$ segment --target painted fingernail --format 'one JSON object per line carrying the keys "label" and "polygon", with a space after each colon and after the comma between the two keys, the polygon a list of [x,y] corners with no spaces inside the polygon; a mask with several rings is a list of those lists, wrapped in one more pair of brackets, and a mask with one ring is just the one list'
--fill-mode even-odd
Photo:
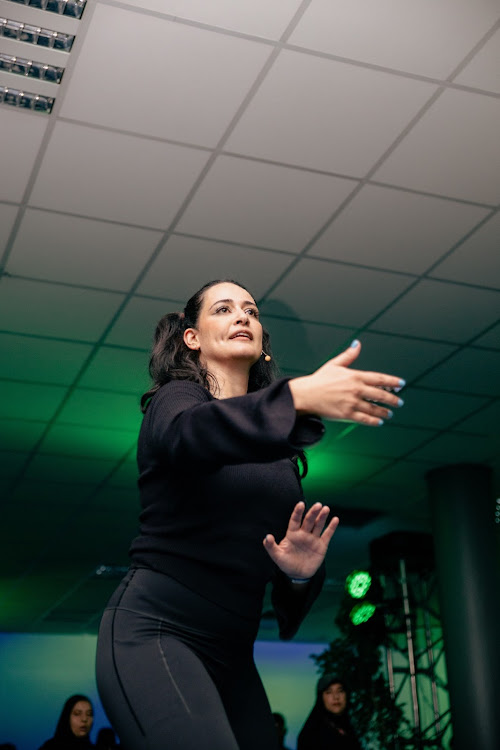
{"label": "painted fingernail", "polygon": [[404,379],[400,379],[399,384],[399,385],[402,389],[406,384],[406,381]]}
{"label": "painted fingernail", "polygon": [[383,419],[379,419],[378,424],[380,426],[384,425],[384,421]]}
{"label": "painted fingernail", "polygon": [[387,417],[385,418],[389,419],[393,417],[393,414],[392,410],[388,410],[387,415]]}
{"label": "painted fingernail", "polygon": [[355,348],[360,345],[358,344],[360,343],[359,340],[356,339],[352,341],[350,345],[351,348]]}
{"label": "painted fingernail", "polygon": [[397,405],[398,407],[402,407],[404,404],[404,400],[400,398],[399,397]]}

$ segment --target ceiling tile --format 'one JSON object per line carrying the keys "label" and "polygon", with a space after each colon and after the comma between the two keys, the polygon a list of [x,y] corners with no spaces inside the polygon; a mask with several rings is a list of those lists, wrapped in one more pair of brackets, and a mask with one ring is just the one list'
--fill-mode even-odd
{"label": "ceiling tile", "polygon": [[352,0],[348,4],[340,0],[313,0],[290,38],[290,43],[332,54],[423,75],[446,78],[495,22],[498,17],[498,6],[487,0],[478,0],[472,5],[466,0],[442,0],[437,4],[432,0],[422,0],[417,4],[395,0],[380,0],[375,4],[361,0]]}
{"label": "ceiling tile", "polygon": [[257,300],[281,274],[289,264],[291,259],[288,254],[264,251],[188,237],[172,236],[151,267],[137,291],[142,294],[181,300],[186,302],[202,285],[213,279],[234,279],[248,287]]}
{"label": "ceiling tile", "polygon": [[43,385],[19,382],[2,381],[2,398],[0,402],[0,417],[40,420],[50,420],[61,403],[66,392],[65,388],[49,385]]}
{"label": "ceiling tile", "polygon": [[374,178],[396,185],[481,203],[496,204],[500,201],[500,183],[498,176],[500,169],[500,153],[498,135],[500,128],[500,99],[456,90],[446,90],[377,171]]}
{"label": "ceiling tile", "polygon": [[141,415],[138,396],[121,394],[105,391],[99,391],[77,388],[72,392],[58,416],[57,425],[69,424],[111,428],[138,433],[141,419]]}
{"label": "ceiling tile", "polygon": [[492,36],[454,80],[455,83],[500,93],[500,30],[497,30],[495,34]]}
{"label": "ceiling tile", "polygon": [[89,427],[78,425],[66,425],[56,424],[51,427],[40,447],[40,454],[56,454],[60,456],[66,456],[86,458],[97,458],[106,461],[112,460],[117,461],[123,458],[124,454],[133,448],[137,439],[137,431],[128,432],[123,429],[104,429],[97,427]]}
{"label": "ceiling tile", "polygon": [[[23,198],[35,161],[39,149],[48,124],[48,118],[42,114],[20,111],[13,111],[8,108],[1,108],[0,113],[0,130],[4,144],[9,144],[8,148],[4,148],[2,154],[2,173],[4,177],[0,182],[0,200],[20,202]],[[9,179],[4,179],[7,174]]]}
{"label": "ceiling tile", "polygon": [[21,377],[26,381],[50,383],[65,385],[72,383],[78,372],[91,351],[91,347],[83,344],[55,341],[54,340],[0,333],[0,377],[4,378],[17,379]]}
{"label": "ceiling tile", "polygon": [[11,479],[15,478],[24,466],[29,456],[28,453],[18,451],[0,450],[0,477],[3,479],[7,478]]}
{"label": "ceiling tile", "polygon": [[137,522],[139,507],[140,509],[138,491],[135,485],[136,475],[134,480],[129,482],[128,487],[114,487],[107,485],[96,492],[93,498],[93,507],[100,510],[109,510],[120,513],[120,511],[126,510],[131,514],[135,514],[135,519]]}
{"label": "ceiling tile", "polygon": [[124,3],[138,8],[150,10],[188,20],[249,34],[278,39],[295,13],[300,4],[300,0],[281,0],[270,3],[266,0],[254,0],[250,3],[233,2],[235,0],[219,0],[215,3],[208,3],[204,0],[124,0]]}
{"label": "ceiling tile", "polygon": [[497,319],[500,308],[500,293],[449,283],[426,280],[422,280],[401,299],[397,302],[370,327],[375,330],[425,337],[442,339],[457,343],[464,342],[478,334]]}
{"label": "ceiling tile", "polygon": [[30,421],[26,419],[20,420],[17,414],[15,418],[8,419],[0,418],[0,445],[5,449],[16,451],[29,452],[35,445],[40,438],[46,426],[46,422],[40,421]]}
{"label": "ceiling tile", "polygon": [[91,363],[79,381],[79,386],[112,390],[116,392],[126,392],[136,394],[142,394],[149,386],[148,362],[149,358],[145,351],[137,351],[104,346],[99,348]]}
{"label": "ceiling tile", "polygon": [[412,461],[398,460],[397,462],[382,470],[376,477],[372,478],[371,482],[376,483],[380,483],[400,490],[401,494],[401,502],[403,506],[406,499],[404,491],[407,488],[412,486],[417,487],[419,493],[427,490],[425,475],[430,469],[435,468],[436,464],[433,460]]}
{"label": "ceiling tile", "polygon": [[127,226],[28,209],[23,218],[6,269],[9,273],[36,278],[123,291],[128,291],[162,237],[161,233]]}
{"label": "ceiling tile", "polygon": [[387,373],[397,375],[410,382],[456,350],[456,346],[428,341],[421,341],[401,336],[394,336],[365,331],[359,336],[361,343],[360,355],[356,365],[359,369]]}
{"label": "ceiling tile", "polygon": [[500,401],[497,401],[466,419],[459,424],[456,429],[457,433],[461,431],[486,435],[491,435],[498,436],[499,432],[500,416]]}
{"label": "ceiling tile", "polygon": [[0,318],[3,322],[3,326],[17,333],[25,333],[67,338],[89,340],[97,339],[102,333],[123,300],[123,295],[115,293],[88,290],[62,286],[42,282],[26,281],[3,276],[0,280]]}
{"label": "ceiling tile", "polygon": [[474,345],[481,346],[493,348],[500,349],[500,323],[499,323],[486,333],[482,336],[475,340]]}
{"label": "ceiling tile", "polygon": [[108,335],[105,343],[123,346],[143,348],[147,353],[152,345],[154,333],[158,320],[165,314],[176,311],[180,311],[183,303],[174,303],[170,301],[156,300],[138,297],[133,297],[129,301]]}
{"label": "ceiling tile", "polygon": [[8,239],[18,212],[18,207],[4,204],[0,204],[0,257],[5,250]]}
{"label": "ceiling tile", "polygon": [[303,482],[306,498],[311,492],[324,491],[327,497],[333,495],[336,483],[354,482],[359,483],[389,464],[389,459],[385,458],[368,456],[351,456],[351,460],[337,454],[331,449],[322,452],[318,447],[308,453],[309,472]]}
{"label": "ceiling tile", "polygon": [[500,396],[500,352],[496,352],[469,347],[460,351],[443,364],[439,366],[419,381],[419,385],[431,388],[438,388],[446,390],[454,390],[464,393],[489,396]]}
{"label": "ceiling tile", "polygon": [[498,213],[484,224],[450,255],[431,272],[431,277],[481,285],[500,289],[500,213]]}
{"label": "ceiling tile", "polygon": [[297,321],[281,320],[277,318],[269,317],[270,309],[279,309],[279,304],[274,305],[274,299],[266,305],[267,315],[261,319],[271,336],[273,357],[280,367],[294,370],[305,370],[312,371],[337,354],[349,345],[353,338],[355,330]]}
{"label": "ceiling tile", "polygon": [[[412,280],[405,276],[346,266],[319,260],[303,259],[292,269],[284,279],[272,292],[270,301],[279,300],[285,309],[288,307],[290,317],[302,317],[311,321],[326,322],[348,326],[361,326],[402,292]],[[267,309],[267,302],[261,307],[264,315]]]}
{"label": "ceiling tile", "polygon": [[480,221],[487,215],[489,210],[450,201],[370,185],[366,185],[309,250],[308,255],[345,261],[417,274],[423,273]]}
{"label": "ceiling tile", "polygon": [[116,492],[125,487],[131,489],[133,488],[134,496],[137,502],[137,489],[138,469],[135,454],[134,457],[124,461],[114,473],[110,477],[103,492],[114,492],[113,488],[118,488]]}
{"label": "ceiling tile", "polygon": [[32,206],[71,212],[84,216],[165,229],[171,222],[208,158],[207,153],[203,151],[62,122],[57,122],[39,171],[30,199]]}
{"label": "ceiling tile", "polygon": [[433,93],[436,86],[416,80],[409,81],[401,77],[321,58],[284,50],[278,58],[225,145],[227,150],[301,166],[361,177],[369,170]]}
{"label": "ceiling tile", "polygon": [[[487,462],[495,453],[495,447],[492,443],[491,436],[487,437],[454,433],[447,433],[437,437],[422,448],[414,452],[411,457],[417,460],[431,460],[443,464]],[[498,453],[499,444],[497,441],[496,449]]]}
{"label": "ceiling tile", "polygon": [[178,226],[180,231],[210,238],[296,252],[300,251],[357,184],[353,181],[221,155],[217,160],[187,209]]}
{"label": "ceiling tile", "polygon": [[436,429],[447,429],[488,402],[486,398],[447,393],[423,389],[416,387],[412,387],[404,393],[404,408],[397,411],[397,424],[426,427]]}
{"label": "ceiling tile", "polygon": [[[65,490],[67,484],[96,486],[106,478],[117,463],[115,459],[101,459],[97,457],[90,458],[86,456],[42,455],[38,453],[31,462],[23,478],[41,483],[48,482],[61,482]],[[63,437],[59,442],[63,442]]]}
{"label": "ceiling tile", "polygon": [[[22,508],[23,512],[31,513],[33,509],[46,513],[49,508],[55,507],[61,510],[65,515],[78,504],[85,502],[89,495],[89,487],[82,485],[77,485],[70,482],[66,484],[61,481],[49,481],[41,482],[34,480],[27,480],[23,479],[18,482],[11,496],[11,504]],[[53,478],[57,480],[60,476],[56,473]],[[67,499],[71,498],[70,504]]]}
{"label": "ceiling tile", "polygon": [[[61,108],[61,116],[146,135],[212,147],[216,145],[272,51],[269,45],[162,19],[158,15],[142,14],[115,7],[97,5]],[[148,61],[145,65],[138,65],[138,60]],[[110,56],[110,38],[113,42]]]}
{"label": "ceiling tile", "polygon": [[[434,431],[423,429],[410,429],[400,427],[392,422],[384,424],[380,429],[367,429],[359,426],[343,435],[331,444],[330,449],[338,455],[353,455],[378,456],[390,458],[397,458],[404,455],[434,436]],[[399,409],[393,418],[394,422],[398,422]]]}

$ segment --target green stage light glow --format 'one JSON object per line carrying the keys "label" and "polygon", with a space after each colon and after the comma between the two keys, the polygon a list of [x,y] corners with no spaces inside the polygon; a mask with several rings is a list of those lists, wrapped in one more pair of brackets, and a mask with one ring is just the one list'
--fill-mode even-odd
{"label": "green stage light glow", "polygon": [[359,625],[363,623],[368,621],[374,614],[376,609],[375,605],[369,602],[360,602],[352,608],[349,616],[351,620],[354,625]]}
{"label": "green stage light glow", "polygon": [[366,595],[371,586],[372,580],[371,575],[366,571],[355,570],[346,577],[346,589],[352,598],[360,599]]}

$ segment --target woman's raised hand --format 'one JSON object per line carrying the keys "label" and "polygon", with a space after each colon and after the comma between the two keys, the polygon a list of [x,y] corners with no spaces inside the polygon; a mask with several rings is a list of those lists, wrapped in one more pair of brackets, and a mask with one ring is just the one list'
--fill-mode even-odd
{"label": "woman's raised hand", "polygon": [[269,533],[263,540],[264,547],[277,566],[287,575],[291,578],[308,579],[314,575],[324,560],[329,544],[339,523],[338,517],[334,517],[325,529],[325,524],[330,512],[329,507],[316,502],[304,516],[305,506],[304,502],[299,502],[292,512],[285,537],[277,544],[273,535]]}
{"label": "woman's raised hand", "polygon": [[390,391],[402,389],[406,382],[398,377],[382,373],[350,369],[350,365],[358,358],[361,348],[359,341],[354,341],[349,348],[326,363],[311,375],[290,379],[289,384],[296,411],[303,414],[315,414],[330,420],[351,421],[366,425],[376,426],[392,416],[391,407],[401,407],[404,401]]}

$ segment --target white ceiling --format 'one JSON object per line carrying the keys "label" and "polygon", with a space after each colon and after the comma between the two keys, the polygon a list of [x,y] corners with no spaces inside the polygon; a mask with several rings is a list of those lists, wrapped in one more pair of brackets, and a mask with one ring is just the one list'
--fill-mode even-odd
{"label": "white ceiling", "polygon": [[[211,0],[89,0],[81,21],[0,0],[0,16],[77,35],[70,55],[0,36],[0,52],[66,68],[60,86],[0,70],[0,85],[56,98],[51,115],[0,105],[1,161],[0,202],[0,473],[2,546],[7,558],[0,629],[57,630],[93,629],[103,602],[103,587],[88,576],[101,562],[124,564],[136,517],[134,449],[139,416],[136,399],[147,386],[147,353],[155,321],[165,312],[181,308],[189,295],[210,278],[234,277],[249,287],[258,299],[285,374],[309,372],[357,336],[363,344],[359,367],[391,372],[407,379],[404,409],[379,431],[330,425],[326,441],[312,453],[307,492],[343,508],[347,521],[332,552],[331,577],[337,581],[351,565],[367,564],[369,540],[392,529],[430,529],[424,472],[439,464],[472,461],[492,465],[498,494],[500,391],[500,8],[498,0],[378,0]],[[328,636],[324,619],[314,618],[302,637],[318,642]]]}

